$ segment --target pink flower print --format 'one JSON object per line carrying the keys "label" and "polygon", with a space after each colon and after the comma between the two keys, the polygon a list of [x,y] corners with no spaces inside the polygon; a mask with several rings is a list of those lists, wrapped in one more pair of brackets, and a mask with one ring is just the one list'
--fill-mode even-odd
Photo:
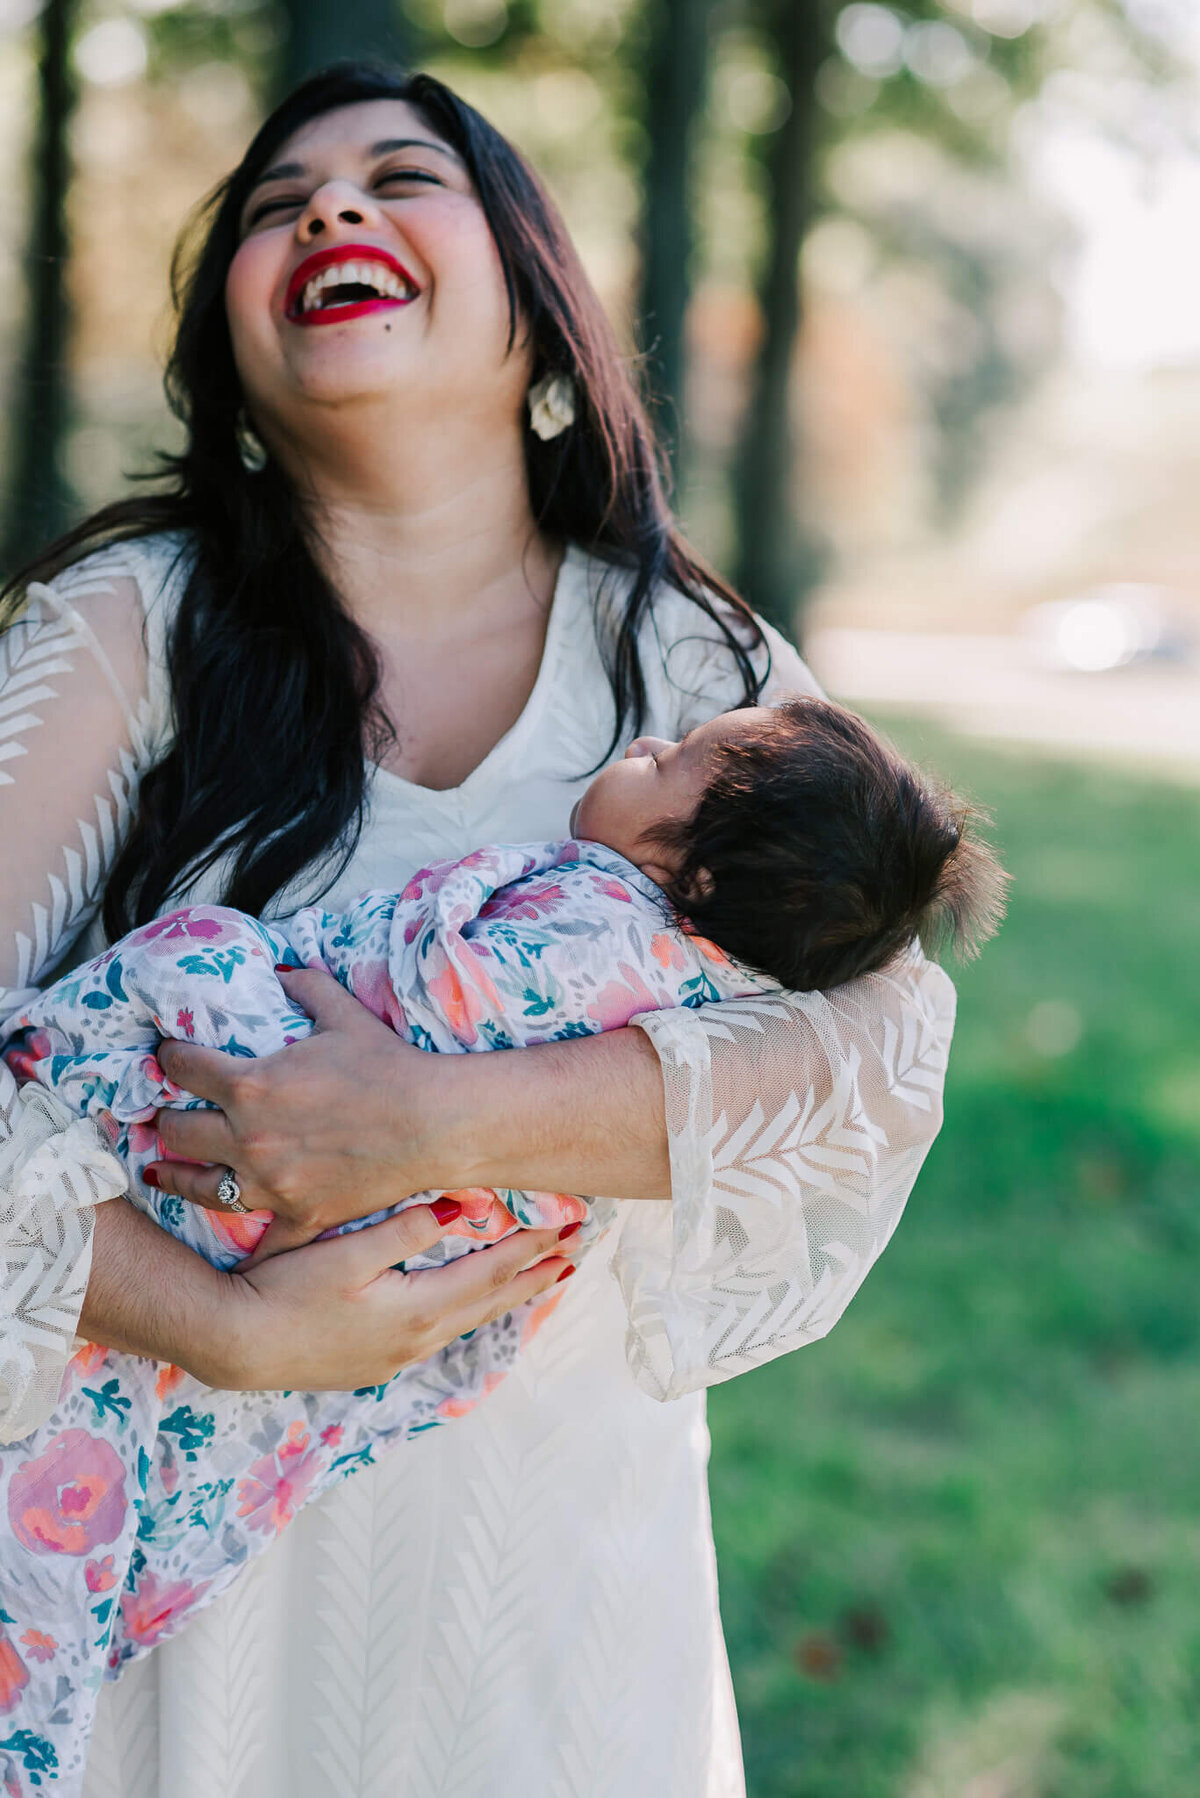
{"label": "pink flower print", "polygon": [[618,963],[618,970],[623,979],[619,982],[610,982],[600,989],[593,1002],[587,1008],[587,1015],[597,1020],[602,1031],[625,1027],[630,1018],[640,1012],[660,1009],[665,1002],[650,991],[635,968],[626,963]]}
{"label": "pink flower print", "polygon": [[176,1029],[183,1032],[186,1037],[190,1039],[194,1038],[195,1030],[194,1013],[190,1010],[181,1007],[177,1013],[176,1024]]}
{"label": "pink flower print", "polygon": [[460,1041],[470,1044],[476,1040],[475,1024],[485,1013],[485,999],[480,996],[480,988],[498,1012],[501,1008],[493,984],[480,966],[477,971],[478,978],[464,981],[456,967],[448,964],[443,972],[428,982],[428,992],[440,1007],[447,1025]]}
{"label": "pink flower print", "polygon": [[656,933],[651,942],[651,949],[655,958],[665,970],[671,968],[681,971],[686,967],[686,957],[680,945],[666,933]]}
{"label": "pink flower print", "polygon": [[240,1481],[238,1515],[246,1519],[250,1528],[277,1535],[289,1523],[306,1497],[319,1469],[319,1456],[316,1450],[309,1450],[309,1436],[299,1421],[293,1421],[284,1442],[274,1452],[254,1463],[247,1478]]}
{"label": "pink flower print", "polygon": [[151,1646],[157,1642],[169,1623],[183,1611],[195,1604],[207,1592],[210,1581],[194,1588],[188,1581],[161,1581],[157,1575],[146,1572],[134,1592],[122,1592],[120,1604],[125,1637],[131,1642]]}
{"label": "pink flower print", "polygon": [[172,1455],[166,1455],[160,1468],[159,1475],[163,1489],[169,1498],[178,1490],[180,1476],[178,1466]]}
{"label": "pink flower print", "polygon": [[5,1052],[4,1059],[19,1084],[23,1085],[35,1079],[37,1064],[53,1054],[53,1044],[47,1032],[34,1029],[23,1033],[21,1043]]}
{"label": "pink flower print", "polygon": [[261,1210],[244,1214],[209,1211],[206,1216],[220,1245],[243,1256],[250,1254],[257,1246],[275,1215],[269,1211]]}
{"label": "pink flower print", "polygon": [[42,1663],[48,1662],[57,1651],[58,1645],[55,1639],[50,1635],[35,1629],[29,1629],[21,1636],[20,1641],[27,1648],[29,1659]]}
{"label": "pink flower print", "polygon": [[524,881],[518,888],[503,893],[488,901],[481,910],[481,917],[534,921],[551,912],[564,895],[560,884],[549,882],[536,887]]}
{"label": "pink flower print", "polygon": [[492,1188],[456,1189],[443,1195],[458,1200],[462,1207],[462,1215],[444,1232],[448,1236],[468,1237],[472,1242],[492,1243],[509,1234],[516,1225],[517,1221]]}
{"label": "pink flower print", "polygon": [[116,1583],[116,1575],[114,1569],[114,1556],[110,1554],[99,1560],[89,1560],[85,1566],[85,1581],[89,1592],[100,1594],[111,1590]]}
{"label": "pink flower print", "polygon": [[632,904],[632,897],[629,890],[625,884],[612,877],[593,874],[589,877],[594,888],[607,897],[628,904]]}
{"label": "pink flower print", "polygon": [[240,919],[233,914],[217,908],[196,907],[178,910],[159,919],[136,932],[126,946],[143,945],[159,938],[168,941],[182,939],[196,939],[204,941],[219,941],[225,936],[231,923],[240,926]]}
{"label": "pink flower print", "polygon": [[119,1535],[126,1512],[125,1470],[115,1450],[105,1441],[80,1429],[70,1429],[53,1438],[44,1454],[19,1465],[11,1478],[8,1497],[8,1512],[13,1531],[23,1546],[36,1554],[86,1555],[97,1545],[113,1541]]}
{"label": "pink flower print", "polygon": [[22,1690],[29,1682],[30,1675],[27,1666],[6,1633],[0,1629],[0,1714],[7,1714],[15,1708]]}
{"label": "pink flower print", "polygon": [[344,1434],[344,1427],[339,1424],[332,1424],[325,1427],[320,1433],[320,1441],[324,1445],[335,1449],[339,1446]]}
{"label": "pink flower print", "polygon": [[128,1151],[131,1158],[161,1159],[164,1152],[160,1137],[152,1124],[145,1122],[133,1122],[128,1127]]}

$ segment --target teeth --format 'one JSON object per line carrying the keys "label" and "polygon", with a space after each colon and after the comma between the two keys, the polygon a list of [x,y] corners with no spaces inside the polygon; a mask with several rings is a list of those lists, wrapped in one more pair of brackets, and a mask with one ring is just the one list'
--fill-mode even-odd
{"label": "teeth", "polygon": [[347,262],[328,266],[310,279],[302,291],[301,312],[320,308],[322,292],[327,288],[339,285],[360,285],[372,287],[380,296],[404,300],[414,298],[417,290],[412,284],[384,265],[374,262]]}

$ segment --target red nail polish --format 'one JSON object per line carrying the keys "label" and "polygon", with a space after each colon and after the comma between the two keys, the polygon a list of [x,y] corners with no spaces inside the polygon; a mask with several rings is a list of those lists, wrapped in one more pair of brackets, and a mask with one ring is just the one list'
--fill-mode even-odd
{"label": "red nail polish", "polygon": [[558,1236],[559,1241],[565,1240],[579,1231],[582,1227],[582,1220],[578,1220],[560,1229]]}
{"label": "red nail polish", "polygon": [[554,1283],[561,1283],[574,1274],[578,1270],[574,1264],[569,1264],[562,1271]]}
{"label": "red nail polish", "polygon": [[156,1190],[161,1190],[161,1184],[158,1174],[152,1169],[148,1169],[143,1172],[142,1177],[144,1184]]}
{"label": "red nail polish", "polygon": [[290,973],[298,970],[293,965],[284,963],[279,963],[275,965],[274,971],[277,973]]}
{"label": "red nail polish", "polygon": [[449,1198],[443,1198],[434,1202],[430,1207],[436,1220],[443,1225],[448,1224],[461,1216],[463,1208],[460,1202]]}

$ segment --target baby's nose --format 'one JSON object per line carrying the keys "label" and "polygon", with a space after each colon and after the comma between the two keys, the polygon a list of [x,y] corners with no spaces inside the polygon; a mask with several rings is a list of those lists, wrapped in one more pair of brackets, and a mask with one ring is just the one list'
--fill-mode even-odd
{"label": "baby's nose", "polygon": [[645,756],[661,752],[671,746],[670,741],[651,736],[641,736],[629,745],[625,753],[626,758]]}

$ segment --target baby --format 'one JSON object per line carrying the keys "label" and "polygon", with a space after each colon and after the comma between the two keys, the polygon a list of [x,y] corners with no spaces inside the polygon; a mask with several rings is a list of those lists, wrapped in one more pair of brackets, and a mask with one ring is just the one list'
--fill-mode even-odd
{"label": "baby", "polygon": [[[201,1104],[168,1083],[154,1056],[160,1038],[176,1034],[239,1054],[270,1055],[313,1027],[289,1002],[274,970],[279,962],[325,967],[402,1037],[434,1052],[532,1045],[624,1026],[645,1012],[772,991],[831,987],[903,956],[916,936],[946,935],[970,953],[1000,916],[1003,876],[950,797],[928,786],[855,716],[818,700],[726,713],[673,744],[643,737],[594,779],[576,806],[566,843],[489,848],[418,874],[403,893],[367,893],[336,915],[311,907],[270,925],[223,907],[196,905],[141,928],[52,987],[11,1024],[5,1055],[34,1111],[97,1120],[127,1171],[131,1199],[209,1259],[230,1267],[258,1244],[270,1216],[204,1211],[146,1186],[140,1171],[160,1153],[151,1121],[158,1107]],[[346,1394],[212,1392],[178,1369],[91,1347],[76,1355],[52,1420],[0,1454],[0,1495],[11,1527],[0,1551],[0,1703],[12,1728],[0,1742],[0,1769],[19,1793],[51,1771],[65,1793],[80,1782],[98,1683],[163,1640],[230,1583],[304,1505],[385,1447],[468,1411],[503,1375],[560,1296],[558,1289],[378,1387]],[[611,1201],[489,1190],[451,1195],[462,1211],[435,1251],[404,1265],[430,1266],[521,1227],[580,1225],[572,1247],[588,1248],[611,1223]]]}

